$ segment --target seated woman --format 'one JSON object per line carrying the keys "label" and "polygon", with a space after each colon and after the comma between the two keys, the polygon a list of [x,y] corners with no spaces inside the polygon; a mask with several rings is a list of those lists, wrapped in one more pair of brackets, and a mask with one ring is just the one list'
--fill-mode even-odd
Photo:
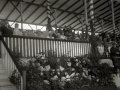
{"label": "seated woman", "polygon": [[28,36],[31,37],[35,37],[36,36],[34,32],[34,30],[29,30],[28,32]]}
{"label": "seated woman", "polygon": [[28,30],[24,30],[22,31],[23,35],[24,36],[28,36]]}
{"label": "seated woman", "polygon": [[53,35],[52,37],[53,33],[52,31],[49,31],[49,36],[46,37],[49,38],[54,39]]}
{"label": "seated woman", "polygon": [[51,35],[55,38],[58,38],[58,30],[55,30],[55,32]]}
{"label": "seated woman", "polygon": [[80,41],[78,40],[80,40],[78,35],[76,33],[75,36],[74,40]]}
{"label": "seated woman", "polygon": [[64,32],[62,30],[61,39],[62,39],[66,40],[67,39],[65,35],[64,37]]}
{"label": "seated woman", "polygon": [[43,32],[39,30],[36,30],[35,34],[36,32],[36,37],[41,37],[42,33]]}
{"label": "seated woman", "polygon": [[99,36],[96,42],[97,43],[97,47],[98,46],[104,45],[103,44],[102,36]]}

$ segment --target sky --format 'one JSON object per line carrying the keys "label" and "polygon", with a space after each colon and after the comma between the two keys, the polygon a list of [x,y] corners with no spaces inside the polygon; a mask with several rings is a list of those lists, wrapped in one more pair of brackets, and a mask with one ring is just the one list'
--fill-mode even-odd
{"label": "sky", "polygon": [[[45,31],[46,30],[46,26],[35,25],[29,24],[23,24],[23,30],[32,30],[30,29],[36,30],[40,29],[41,31]],[[16,22],[13,22],[9,21],[9,24],[13,29],[15,25],[15,23],[18,23],[19,25],[19,29],[21,29],[21,23]],[[55,30],[55,28],[53,26],[53,30]],[[75,31],[76,35],[78,31]],[[82,33],[80,30],[79,33]],[[90,31],[89,34],[91,35]],[[97,32],[96,35],[98,34]]]}
{"label": "sky", "polygon": [[[30,30],[32,29],[35,30],[41,29],[41,31],[45,31],[46,29],[46,27],[44,26],[37,25],[27,24],[23,24],[23,29],[27,30],[25,29]],[[15,22],[10,22],[9,20],[9,24],[13,29],[14,27],[16,22],[14,23]],[[17,23],[19,24],[19,29],[21,29],[21,23]]]}

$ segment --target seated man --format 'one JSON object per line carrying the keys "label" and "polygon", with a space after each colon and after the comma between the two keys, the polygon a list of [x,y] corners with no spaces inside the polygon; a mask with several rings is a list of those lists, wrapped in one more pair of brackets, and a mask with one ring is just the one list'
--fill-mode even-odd
{"label": "seated man", "polygon": [[31,37],[35,37],[35,35],[34,30],[29,30],[28,32],[28,36]]}
{"label": "seated man", "polygon": [[113,62],[114,68],[114,72],[117,73],[117,69],[115,59],[116,61],[115,57],[118,57],[117,52],[118,54],[117,44],[115,43],[114,42],[110,50],[110,56]]}
{"label": "seated man", "polygon": [[24,30],[22,31],[23,35],[24,36],[28,36],[28,30]]}
{"label": "seated man", "polygon": [[49,31],[49,35],[46,37],[49,38],[54,39],[53,35],[52,37],[53,32],[51,31]]}
{"label": "seated man", "polygon": [[8,21],[6,20],[2,20],[1,23],[1,28],[2,34],[10,35],[14,34],[13,33],[12,29],[8,23]]}
{"label": "seated man", "polygon": [[56,30],[55,31],[52,36],[55,38],[58,38],[58,29]]}
{"label": "seated man", "polygon": [[13,35],[17,35],[22,36],[23,34],[18,28],[19,24],[17,22],[15,25],[15,28],[13,32]]}

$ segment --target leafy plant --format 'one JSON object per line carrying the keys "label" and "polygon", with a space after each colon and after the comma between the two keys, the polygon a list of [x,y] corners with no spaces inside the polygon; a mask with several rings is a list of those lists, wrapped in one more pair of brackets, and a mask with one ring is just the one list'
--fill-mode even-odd
{"label": "leafy plant", "polygon": [[20,80],[20,77],[16,70],[14,70],[9,78],[10,82],[15,85],[18,85]]}
{"label": "leafy plant", "polygon": [[[116,87],[111,76],[113,72],[112,73],[112,69],[109,65],[105,64],[99,64],[99,61],[98,61],[94,59],[93,62],[91,60],[91,59],[86,56],[79,57],[75,57],[71,58],[64,55],[58,58],[56,53],[52,51],[49,51],[49,55],[46,59],[44,54],[37,54],[35,58],[30,58],[26,59],[26,58],[17,60],[20,62],[21,60],[22,62],[20,65],[24,68],[28,68],[26,69],[27,75],[27,90],[97,90],[104,90],[110,87],[111,87],[115,88],[114,90],[116,90],[116,88]],[[12,79],[11,79],[13,83],[16,83],[16,81],[14,81],[13,78],[18,78],[14,75],[15,73],[14,71],[13,74],[11,77]],[[96,62],[96,64],[92,63],[94,62]]]}

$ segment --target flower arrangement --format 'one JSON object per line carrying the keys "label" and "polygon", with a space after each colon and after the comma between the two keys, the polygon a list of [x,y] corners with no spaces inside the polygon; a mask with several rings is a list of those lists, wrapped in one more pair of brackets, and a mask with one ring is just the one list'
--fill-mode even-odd
{"label": "flower arrangement", "polygon": [[[49,54],[48,58],[46,58],[44,53],[39,53],[33,58],[19,58],[18,62],[21,68],[27,71],[27,90],[97,90],[106,90],[107,86],[108,87],[110,88],[109,90],[116,90],[117,88],[114,83],[113,80],[112,76],[113,72],[112,73],[113,68],[111,68],[108,64],[102,63],[104,64],[94,64],[94,61],[91,62],[91,59],[86,56],[69,58],[70,57],[64,56],[59,57],[61,58],[57,58],[56,54],[54,53]],[[97,88],[99,87],[100,89]],[[112,89],[111,88],[109,87],[112,87]]]}
{"label": "flower arrangement", "polygon": [[13,85],[18,85],[20,80],[20,75],[16,72],[18,71],[14,70],[11,75],[12,76],[8,77],[10,81]]}

